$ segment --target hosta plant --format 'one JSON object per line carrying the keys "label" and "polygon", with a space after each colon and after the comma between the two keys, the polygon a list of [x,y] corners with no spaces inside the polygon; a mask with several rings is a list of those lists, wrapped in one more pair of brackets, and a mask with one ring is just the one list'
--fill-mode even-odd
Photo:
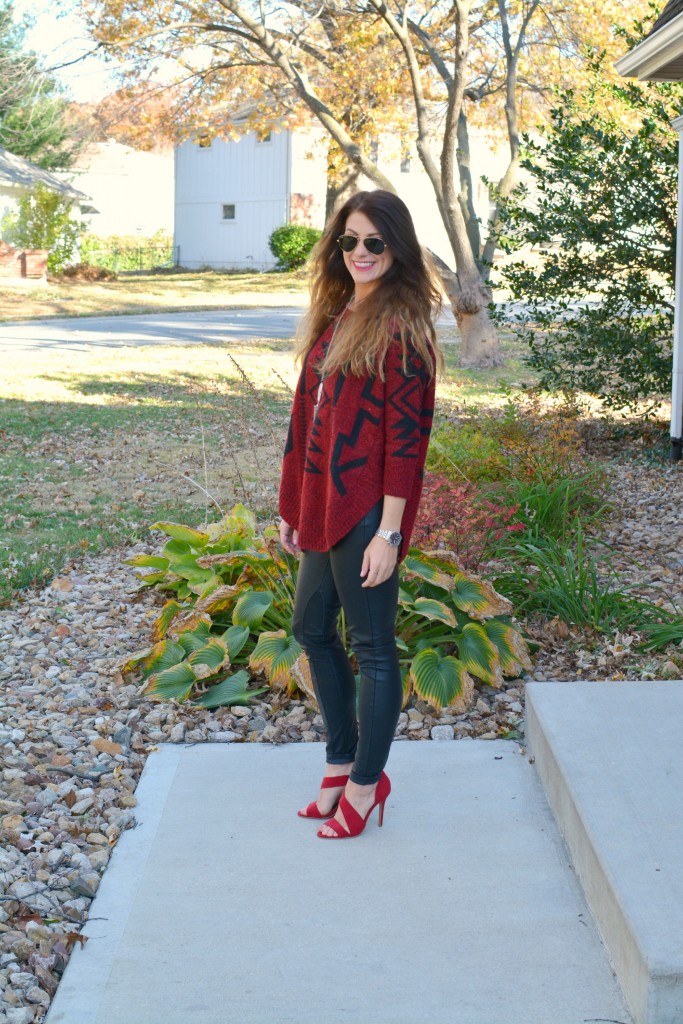
{"label": "hosta plant", "polygon": [[[192,700],[205,707],[244,703],[264,689],[248,689],[251,677],[264,675],[270,685],[294,693],[298,690],[315,699],[308,661],[291,631],[297,562],[283,551],[272,528],[259,534],[253,515],[239,504],[224,519],[201,530],[167,522],[154,525],[169,537],[159,555],[134,557],[127,562],[144,571],[139,577],[143,586],[171,593],[153,625],[151,646],[127,659],[122,667],[124,674],[139,676],[146,693],[163,699]],[[499,687],[504,676],[515,676],[531,666],[527,646],[511,619],[512,605],[481,578],[463,569],[452,553],[411,551],[401,566],[397,637],[407,700],[413,692],[437,707],[467,708],[471,700],[475,678]]]}

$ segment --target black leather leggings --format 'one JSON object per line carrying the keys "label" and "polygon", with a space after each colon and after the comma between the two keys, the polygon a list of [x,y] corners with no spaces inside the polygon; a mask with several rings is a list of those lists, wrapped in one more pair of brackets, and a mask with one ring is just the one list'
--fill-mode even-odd
{"label": "black leather leggings", "polygon": [[[375,587],[363,588],[360,573],[364,551],[380,523],[382,508],[381,501],[339,542],[327,552],[306,551],[301,554],[293,620],[293,632],[309,657],[315,691],[327,732],[326,762],[333,764],[352,762],[351,780],[359,784],[376,784],[387,761],[402,703],[402,685],[395,638],[395,624],[398,594],[398,567],[387,581]],[[337,623],[340,607],[344,610],[353,648],[361,673],[359,708],[356,715],[356,685],[352,668],[337,631]]]}

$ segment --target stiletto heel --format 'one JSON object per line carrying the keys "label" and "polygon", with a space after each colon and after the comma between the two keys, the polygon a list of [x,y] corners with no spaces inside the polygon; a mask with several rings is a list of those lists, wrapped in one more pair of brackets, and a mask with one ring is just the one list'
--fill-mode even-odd
{"label": "stiletto heel", "polygon": [[[297,812],[299,817],[319,819],[326,818],[328,814],[335,814],[341,798],[341,793],[339,798],[335,803],[331,809],[323,813],[318,807],[317,801],[313,801],[307,806],[303,812],[301,810]],[[321,786],[322,789],[331,788],[344,788],[349,777],[348,774],[339,776],[325,776],[322,781]]]}
{"label": "stiletto heel", "polygon": [[340,839],[358,836],[362,833],[375,807],[379,805],[379,826],[382,827],[385,803],[391,791],[391,784],[387,775],[383,771],[376,788],[374,802],[364,818],[359,814],[343,793],[338,806],[344,816],[347,828],[333,817],[324,824],[334,831],[335,835],[329,836],[318,830],[317,837],[325,839]]}

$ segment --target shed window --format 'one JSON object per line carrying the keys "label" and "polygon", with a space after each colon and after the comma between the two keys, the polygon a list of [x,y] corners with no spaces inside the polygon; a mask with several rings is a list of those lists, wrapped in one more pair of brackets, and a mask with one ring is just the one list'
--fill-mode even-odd
{"label": "shed window", "polygon": [[210,149],[212,145],[212,138],[208,136],[200,136],[195,140],[197,145],[201,149]]}
{"label": "shed window", "polygon": [[409,173],[411,170],[411,156],[409,147],[402,147],[400,167],[401,173]]}
{"label": "shed window", "polygon": [[256,140],[258,144],[263,144],[271,142],[272,133],[269,131],[267,132],[258,134]]}
{"label": "shed window", "polygon": [[233,221],[236,219],[235,204],[222,204],[222,219],[225,221]]}

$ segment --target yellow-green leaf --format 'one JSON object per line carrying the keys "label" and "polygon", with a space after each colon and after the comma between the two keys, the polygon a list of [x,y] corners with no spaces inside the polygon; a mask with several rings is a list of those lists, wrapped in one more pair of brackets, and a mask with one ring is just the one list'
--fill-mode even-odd
{"label": "yellow-green leaf", "polygon": [[472,674],[498,689],[502,683],[502,675],[501,666],[498,650],[481,625],[477,623],[468,623],[463,628],[460,634],[456,637],[459,659]]}
{"label": "yellow-green leaf", "polygon": [[162,671],[180,662],[185,656],[184,649],[171,640],[167,639],[158,642],[154,644],[147,657],[139,663],[145,677],[149,676],[153,673]]}
{"label": "yellow-green leaf", "polygon": [[503,676],[515,677],[519,676],[523,670],[531,671],[532,664],[526,642],[519,632],[510,624],[497,620],[489,620],[482,626],[498,650]]}
{"label": "yellow-green leaf", "polygon": [[270,683],[275,685],[286,686],[290,684],[292,667],[302,653],[302,648],[293,636],[289,635],[283,630],[272,632],[262,632],[249,660],[249,666],[252,671],[264,671]]}
{"label": "yellow-green leaf", "polygon": [[233,609],[232,618],[233,624],[247,626],[253,631],[259,628],[266,612],[273,602],[273,596],[271,592],[257,591],[248,591],[241,596]]}
{"label": "yellow-green leaf", "polygon": [[163,570],[168,568],[169,562],[167,558],[159,556],[139,554],[129,559],[124,560],[123,564],[139,567],[148,567]]}
{"label": "yellow-green leaf", "polygon": [[209,534],[180,524],[165,522],[155,522],[150,529],[157,529],[165,533],[173,539],[182,543],[187,544],[196,549],[205,547],[210,539]]}
{"label": "yellow-green leaf", "polygon": [[444,706],[453,706],[459,701],[464,711],[469,704],[473,691],[473,683],[464,664],[453,656],[443,656],[437,651],[431,648],[426,648],[415,656],[409,670],[409,680],[416,692],[434,705],[438,712]]}
{"label": "yellow-green leaf", "polygon": [[156,673],[149,678],[147,692],[152,695],[169,700],[175,699],[181,701],[187,699],[196,680],[196,676],[191,667],[186,661],[160,672]]}
{"label": "yellow-green leaf", "polygon": [[413,608],[415,612],[430,620],[440,621],[455,628],[456,624],[456,619],[452,610],[444,603],[434,599],[423,597],[419,597],[414,600]]}
{"label": "yellow-green leaf", "polygon": [[166,635],[170,625],[174,618],[180,613],[187,610],[188,605],[183,605],[172,599],[171,599],[164,604],[161,612],[155,621],[152,628],[152,638],[156,641],[163,639]]}
{"label": "yellow-green leaf", "polygon": [[208,641],[210,636],[210,624],[201,620],[194,629],[186,629],[177,633],[176,641],[185,651],[187,655],[202,648]]}
{"label": "yellow-green leaf", "polygon": [[423,553],[417,549],[411,549],[402,564],[402,572],[409,577],[417,577],[447,591],[452,587],[452,578]]}
{"label": "yellow-green leaf", "polygon": [[482,621],[493,616],[507,614],[512,611],[512,605],[507,599],[498,594],[488,582],[471,574],[455,573],[451,590],[451,599],[458,609],[465,612],[473,618]]}
{"label": "yellow-green leaf", "polygon": [[175,619],[169,631],[171,636],[175,639],[182,633],[189,631],[196,631],[199,626],[203,624],[210,628],[212,624],[212,619],[207,613],[198,611],[194,607],[192,610],[184,612]]}
{"label": "yellow-green leaf", "polygon": [[221,706],[240,705],[247,706],[252,698],[266,691],[266,687],[248,691],[247,687],[249,680],[249,674],[244,670],[240,670],[232,676],[221,681],[196,699],[196,703],[205,708],[212,708]]}
{"label": "yellow-green leaf", "polygon": [[187,660],[191,666],[197,679],[205,679],[230,665],[230,656],[226,642],[221,638],[213,637],[207,644],[191,653]]}

